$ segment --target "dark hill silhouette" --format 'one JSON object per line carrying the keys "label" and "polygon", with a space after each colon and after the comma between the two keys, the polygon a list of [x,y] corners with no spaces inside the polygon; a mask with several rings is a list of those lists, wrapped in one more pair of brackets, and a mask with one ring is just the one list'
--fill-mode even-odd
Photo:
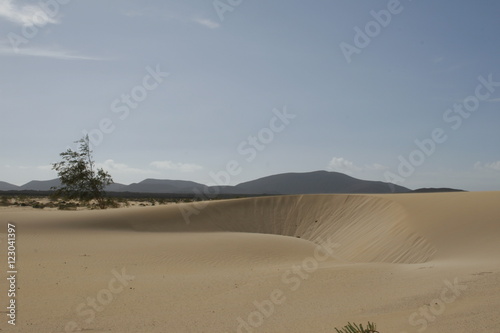
{"label": "dark hill silhouette", "polygon": [[174,180],[147,179],[143,181],[138,183],[134,183],[125,187],[120,190],[123,191],[143,193],[193,193],[194,189],[203,190],[206,186],[192,181]]}
{"label": "dark hill silhouette", "polygon": [[26,190],[43,191],[47,191],[51,189],[51,187],[57,187],[61,185],[61,181],[57,178],[52,180],[44,181],[39,181],[37,180],[31,181],[25,184],[20,187],[21,190]]}
{"label": "dark hill silhouette", "polygon": [[6,182],[0,181],[0,190],[3,191],[7,191],[20,190],[21,188],[19,186],[12,184]]}
{"label": "dark hill silhouette", "polygon": [[[147,179],[138,183],[128,185],[118,184],[113,184],[107,187],[106,191],[117,192],[189,194],[198,193],[239,194],[257,195],[266,194],[270,195],[313,194],[340,193],[406,193],[412,191],[401,186],[383,182],[362,180],[338,172],[316,171],[304,173],[286,173],[269,176],[246,182],[233,186],[206,187],[206,185],[190,181],[178,180]],[[0,183],[0,190],[6,191],[11,190],[49,191],[51,187],[61,185],[58,179],[44,181],[32,181],[20,187],[6,183]],[[15,187],[9,189],[9,185]]]}
{"label": "dark hill silhouette", "polygon": [[405,193],[411,190],[401,186],[375,181],[360,180],[338,172],[316,171],[317,172],[299,173],[289,173],[274,175],[243,183],[235,186],[235,192],[249,194],[315,194],[338,193]]}

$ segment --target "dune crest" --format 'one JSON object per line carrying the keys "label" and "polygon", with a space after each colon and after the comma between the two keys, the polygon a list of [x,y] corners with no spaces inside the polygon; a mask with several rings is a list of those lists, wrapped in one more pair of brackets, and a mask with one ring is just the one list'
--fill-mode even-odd
{"label": "dune crest", "polygon": [[[52,219],[60,228],[82,228],[152,232],[230,232],[268,234],[300,238],[318,245],[327,240],[339,245],[336,251],[336,256],[343,261],[354,262],[421,263],[431,259],[436,251],[434,246],[408,223],[408,215],[404,206],[388,197],[380,197],[368,195],[293,195],[289,196],[261,197],[152,207],[146,209],[136,208],[114,211],[93,211],[83,212],[69,224],[66,219],[59,221]],[[184,218],[190,214],[188,221]]]}
{"label": "dune crest", "polygon": [[291,196],[268,197],[212,202],[197,216],[192,219],[195,224],[211,223],[223,231],[272,234],[297,237],[319,244],[327,239],[339,244],[336,255],[340,258],[352,262],[420,263],[431,259],[435,249],[426,239],[413,230],[406,220],[408,215],[402,205],[393,201],[378,197],[358,195],[301,195]]}

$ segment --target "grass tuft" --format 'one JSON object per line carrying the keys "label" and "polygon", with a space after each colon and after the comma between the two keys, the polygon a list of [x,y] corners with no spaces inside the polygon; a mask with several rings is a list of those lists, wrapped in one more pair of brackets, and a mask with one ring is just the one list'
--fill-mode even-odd
{"label": "grass tuft", "polygon": [[362,324],[356,325],[358,324],[351,324],[349,321],[347,325],[343,328],[339,329],[335,328],[337,332],[338,333],[379,333],[376,329],[376,325],[377,324],[368,322],[367,327],[368,328],[364,328]]}

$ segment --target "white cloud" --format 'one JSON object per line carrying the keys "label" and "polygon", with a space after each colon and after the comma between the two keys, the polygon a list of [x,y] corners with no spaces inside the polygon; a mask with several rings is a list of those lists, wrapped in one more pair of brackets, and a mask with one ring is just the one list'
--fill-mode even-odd
{"label": "white cloud", "polygon": [[494,170],[500,171],[500,161],[497,161],[492,163],[486,164],[486,167]]}
{"label": "white cloud", "polygon": [[96,163],[97,168],[102,168],[107,171],[112,175],[117,173],[121,174],[134,175],[158,175],[159,173],[155,171],[147,169],[142,169],[134,168],[122,163],[116,163],[113,159],[109,159],[102,163]]}
{"label": "white cloud", "polygon": [[79,54],[66,50],[59,48],[22,48],[16,49],[12,46],[5,43],[0,42],[0,56],[22,56],[43,57],[64,60],[94,60],[92,61],[107,60],[102,58],[87,56]]}
{"label": "white cloud", "polygon": [[351,174],[355,172],[370,171],[383,171],[389,168],[385,166],[377,163],[374,163],[369,165],[359,166],[348,160],[342,157],[333,157],[331,161],[330,161],[328,165],[328,169],[332,171],[336,171],[344,173]]}
{"label": "white cloud", "polygon": [[337,171],[347,173],[351,173],[357,171],[361,171],[362,169],[354,164],[352,161],[347,160],[342,157],[333,157],[331,161],[329,163],[328,168],[333,171]]}
{"label": "white cloud", "polygon": [[183,172],[192,172],[196,171],[204,169],[203,168],[203,167],[199,165],[190,163],[177,163],[170,161],[155,161],[150,164],[150,165],[159,169],[168,170],[173,170]]}
{"label": "white cloud", "polygon": [[213,29],[220,27],[220,24],[216,22],[209,19],[195,18],[191,20],[192,21],[208,28]]}
{"label": "white cloud", "polygon": [[489,163],[484,163],[477,161],[474,165],[474,169],[479,170],[489,170],[500,171],[500,161],[493,162]]}
{"label": "white cloud", "polygon": [[0,16],[6,19],[11,22],[21,25],[26,26],[31,26],[35,25],[39,26],[43,26],[49,23],[54,24],[59,23],[41,8],[42,7],[31,5],[20,5],[14,4],[13,0],[0,0]]}

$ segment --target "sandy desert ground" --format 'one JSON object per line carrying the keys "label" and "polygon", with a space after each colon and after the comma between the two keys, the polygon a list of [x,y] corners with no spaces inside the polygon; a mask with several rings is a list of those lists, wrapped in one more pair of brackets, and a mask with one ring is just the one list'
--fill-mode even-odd
{"label": "sandy desert ground", "polygon": [[[103,211],[55,211],[13,208],[0,208],[0,253],[1,331],[12,332],[295,332],[332,332],[349,322],[376,322],[381,333],[424,332],[466,332],[499,333],[500,327],[500,192],[369,195],[316,195],[271,197],[114,209]],[[16,232],[16,326],[9,325],[8,268],[8,223],[14,224]]]}

